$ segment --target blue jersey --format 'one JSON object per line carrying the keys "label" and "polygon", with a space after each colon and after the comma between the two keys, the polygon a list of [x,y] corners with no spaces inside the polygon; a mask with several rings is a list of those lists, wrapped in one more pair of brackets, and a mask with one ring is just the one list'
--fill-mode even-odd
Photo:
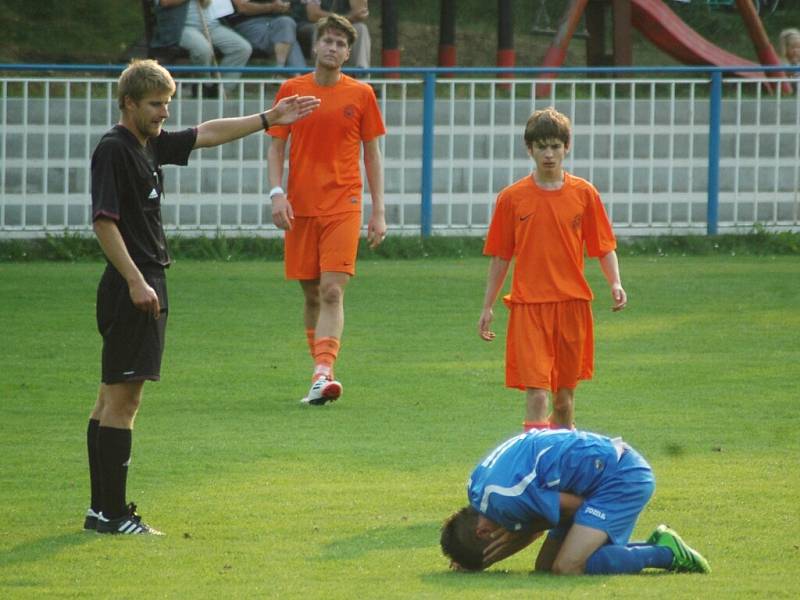
{"label": "blue jersey", "polygon": [[469,503],[482,514],[510,531],[522,530],[536,518],[545,518],[553,527],[559,523],[559,492],[566,492],[587,498],[600,487],[609,465],[614,473],[622,445],[620,441],[592,433],[571,430],[532,430],[508,440],[499,446],[477,465],[468,482]]}

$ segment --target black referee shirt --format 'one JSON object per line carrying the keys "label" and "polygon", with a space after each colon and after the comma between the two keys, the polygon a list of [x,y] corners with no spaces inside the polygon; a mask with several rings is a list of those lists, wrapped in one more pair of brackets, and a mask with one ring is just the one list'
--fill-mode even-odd
{"label": "black referee shirt", "polygon": [[197,136],[195,127],[174,133],[162,130],[158,137],[149,139],[146,146],[142,146],[132,132],[120,125],[116,125],[103,136],[94,151],[91,162],[91,188],[93,221],[100,217],[110,218],[116,222],[131,258],[138,267],[155,266],[167,267],[170,261],[161,216],[161,202],[163,191],[161,165],[167,164],[186,165]]}

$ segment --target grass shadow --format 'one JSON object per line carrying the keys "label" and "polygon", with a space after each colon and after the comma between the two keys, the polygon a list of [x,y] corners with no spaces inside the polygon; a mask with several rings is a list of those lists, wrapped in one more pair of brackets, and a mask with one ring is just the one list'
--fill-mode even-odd
{"label": "grass shadow", "polygon": [[[567,595],[572,595],[578,590],[589,588],[598,588],[609,582],[612,578],[620,576],[604,575],[558,576],[547,573],[532,571],[508,571],[495,568],[491,570],[479,572],[434,571],[423,574],[420,579],[425,583],[436,585],[443,588],[458,589],[476,589],[474,588],[497,590],[501,587],[505,590],[514,589],[525,589],[555,592],[563,591]],[[641,577],[664,576],[669,572],[658,570],[647,570],[633,577]]]}
{"label": "grass shadow", "polygon": [[508,571],[496,568],[488,571],[466,573],[447,570],[426,573],[421,576],[422,581],[442,588],[459,589],[472,589],[501,590],[520,589],[556,591],[562,589],[569,589],[571,594],[579,588],[596,587],[604,582],[608,578],[595,576],[589,577],[559,577],[551,574],[532,571]]}
{"label": "grass shadow", "polygon": [[67,549],[89,542],[95,538],[95,533],[81,532],[68,533],[40,538],[21,543],[11,548],[5,553],[0,555],[0,569],[23,563],[34,562],[47,558]]}
{"label": "grass shadow", "polygon": [[438,541],[439,523],[432,522],[430,523],[405,526],[386,526],[370,529],[361,533],[328,544],[323,548],[318,557],[319,560],[336,560],[360,558],[369,552],[383,550],[416,549],[429,547],[432,543]]}

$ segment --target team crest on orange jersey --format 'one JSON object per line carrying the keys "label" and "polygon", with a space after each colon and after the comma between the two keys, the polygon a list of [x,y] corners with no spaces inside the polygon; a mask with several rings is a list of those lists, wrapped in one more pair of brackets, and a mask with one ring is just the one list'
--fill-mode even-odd
{"label": "team crest on orange jersey", "polygon": [[573,218],[571,225],[574,231],[576,232],[580,230],[582,223],[582,216],[583,215],[579,214]]}
{"label": "team crest on orange jersey", "polygon": [[355,117],[357,113],[356,106],[351,104],[345,106],[343,110],[344,116],[349,119],[351,119]]}

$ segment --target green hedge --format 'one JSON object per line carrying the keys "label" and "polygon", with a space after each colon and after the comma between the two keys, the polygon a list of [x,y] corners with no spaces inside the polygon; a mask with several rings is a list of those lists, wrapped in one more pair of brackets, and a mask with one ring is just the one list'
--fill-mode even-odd
{"label": "green hedge", "polygon": [[[670,235],[620,239],[618,253],[623,256],[652,255],[656,256],[685,255],[800,255],[800,233],[789,232],[772,233],[758,227],[748,234],[707,236],[701,235]],[[219,235],[214,237],[170,237],[170,250],[173,258],[220,261],[257,260],[283,260],[283,244],[281,238],[229,237]],[[358,252],[362,258],[410,259],[441,258],[457,258],[482,255],[483,239],[479,237],[434,236],[427,238],[416,236],[390,236],[375,250],[369,249],[364,239]],[[62,236],[51,235],[41,239],[0,241],[0,262],[53,261],[73,262],[102,260],[103,256],[95,238],[66,233]]]}

